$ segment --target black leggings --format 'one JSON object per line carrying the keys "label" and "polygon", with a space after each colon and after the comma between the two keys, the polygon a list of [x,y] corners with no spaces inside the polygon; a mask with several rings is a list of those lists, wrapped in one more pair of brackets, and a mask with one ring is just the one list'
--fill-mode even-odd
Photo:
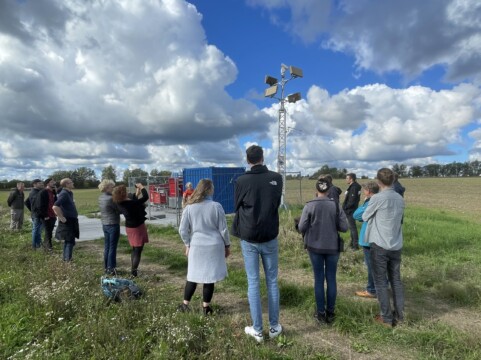
{"label": "black leggings", "polygon": [[131,260],[132,266],[132,270],[137,270],[138,267],[140,263],[141,258],[141,254],[143,250],[143,245],[139,247],[132,247]]}
{"label": "black leggings", "polygon": [[[210,303],[212,299],[214,291],[214,283],[209,283],[211,284],[204,284],[203,287],[203,302],[208,303]],[[197,283],[186,281],[186,283],[184,293],[184,300],[191,302],[190,301],[196,289],[197,285]]]}

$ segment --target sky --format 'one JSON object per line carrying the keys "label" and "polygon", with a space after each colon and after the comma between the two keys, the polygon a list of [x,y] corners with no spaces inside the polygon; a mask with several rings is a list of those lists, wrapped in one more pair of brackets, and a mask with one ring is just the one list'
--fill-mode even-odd
{"label": "sky", "polygon": [[163,170],[180,171],[184,168],[215,166],[245,166],[245,148],[253,144],[263,145],[266,165],[273,170],[277,169],[279,99],[264,98],[266,74],[281,79],[281,64],[302,68],[304,77],[290,80],[285,84],[285,95],[300,91],[302,100],[287,105],[287,171],[309,175],[325,165],[372,177],[380,167],[390,167],[397,163],[409,166],[481,160],[481,2],[477,0],[214,0],[1,0],[0,8],[0,179],[21,179],[44,178],[57,170],[73,170],[82,166],[94,169],[99,177],[103,168],[112,164],[120,175],[126,169]]}

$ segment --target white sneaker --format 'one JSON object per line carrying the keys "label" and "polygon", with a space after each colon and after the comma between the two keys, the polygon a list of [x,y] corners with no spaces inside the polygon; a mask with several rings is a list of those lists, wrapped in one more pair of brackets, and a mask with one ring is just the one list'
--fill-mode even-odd
{"label": "white sneaker", "polygon": [[282,327],[279,323],[277,326],[271,327],[270,326],[269,334],[269,338],[272,339],[278,336],[282,333]]}
{"label": "white sneaker", "polygon": [[252,327],[254,326],[248,326],[246,327],[245,328],[245,333],[250,336],[252,337],[259,343],[263,342],[264,339],[263,336],[262,332],[258,332]]}

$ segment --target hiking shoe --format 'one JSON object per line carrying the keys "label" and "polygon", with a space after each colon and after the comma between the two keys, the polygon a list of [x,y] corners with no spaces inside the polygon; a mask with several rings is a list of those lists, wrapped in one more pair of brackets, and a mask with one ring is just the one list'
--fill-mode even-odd
{"label": "hiking shoe", "polygon": [[182,313],[189,312],[190,312],[190,308],[188,304],[183,303],[179,305],[177,309],[178,312],[184,312]]}
{"label": "hiking shoe", "polygon": [[106,275],[112,276],[116,276],[117,274],[116,269],[108,269],[105,271]]}
{"label": "hiking shoe", "polygon": [[356,291],[355,294],[357,296],[367,298],[376,298],[376,295],[369,292],[365,290],[366,291]]}
{"label": "hiking shoe", "polygon": [[314,317],[320,324],[325,323],[326,323],[326,313],[320,312],[316,312],[314,315]]}
{"label": "hiking shoe", "polygon": [[254,338],[258,343],[262,343],[264,339],[263,337],[262,330],[261,332],[257,332],[253,327],[254,326],[249,326],[245,327],[245,333],[249,336]]}
{"label": "hiking shoe", "polygon": [[404,323],[405,324],[404,320],[396,319],[394,319],[393,322],[392,326],[395,327],[403,327]]}
{"label": "hiking shoe", "polygon": [[283,329],[281,325],[279,324],[273,327],[270,327],[269,334],[269,338],[272,339],[278,336],[282,333]]}
{"label": "hiking shoe", "polygon": [[374,322],[375,322],[383,326],[388,328],[392,328],[392,323],[385,322],[382,317],[382,316],[378,314],[374,318]]}
{"label": "hiking shoe", "polygon": [[136,277],[138,276],[138,271],[137,269],[133,269],[131,272],[131,276],[135,278]]}
{"label": "hiking shoe", "polygon": [[207,307],[203,307],[203,312],[205,316],[212,315],[213,313],[213,309],[209,306],[205,306]]}
{"label": "hiking shoe", "polygon": [[326,311],[326,315],[325,320],[327,324],[331,324],[335,319],[335,314],[334,312]]}

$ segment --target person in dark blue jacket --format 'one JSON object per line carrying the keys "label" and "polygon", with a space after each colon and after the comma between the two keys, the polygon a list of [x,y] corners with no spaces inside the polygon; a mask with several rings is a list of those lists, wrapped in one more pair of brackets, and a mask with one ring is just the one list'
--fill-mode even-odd
{"label": "person in dark blue jacket", "polygon": [[248,298],[253,325],[245,327],[245,333],[259,342],[263,341],[263,332],[259,267],[261,258],[264,269],[267,287],[269,319],[270,326],[269,333],[269,338],[276,338],[282,331],[282,327],[279,323],[278,255],[278,244],[279,220],[278,209],[281,203],[283,183],[281,175],[268,169],[264,164],[263,150],[260,146],[252,145],[246,150],[247,162],[252,168],[237,179],[235,186],[234,202],[235,212],[231,234],[241,239],[241,244],[248,284]]}

